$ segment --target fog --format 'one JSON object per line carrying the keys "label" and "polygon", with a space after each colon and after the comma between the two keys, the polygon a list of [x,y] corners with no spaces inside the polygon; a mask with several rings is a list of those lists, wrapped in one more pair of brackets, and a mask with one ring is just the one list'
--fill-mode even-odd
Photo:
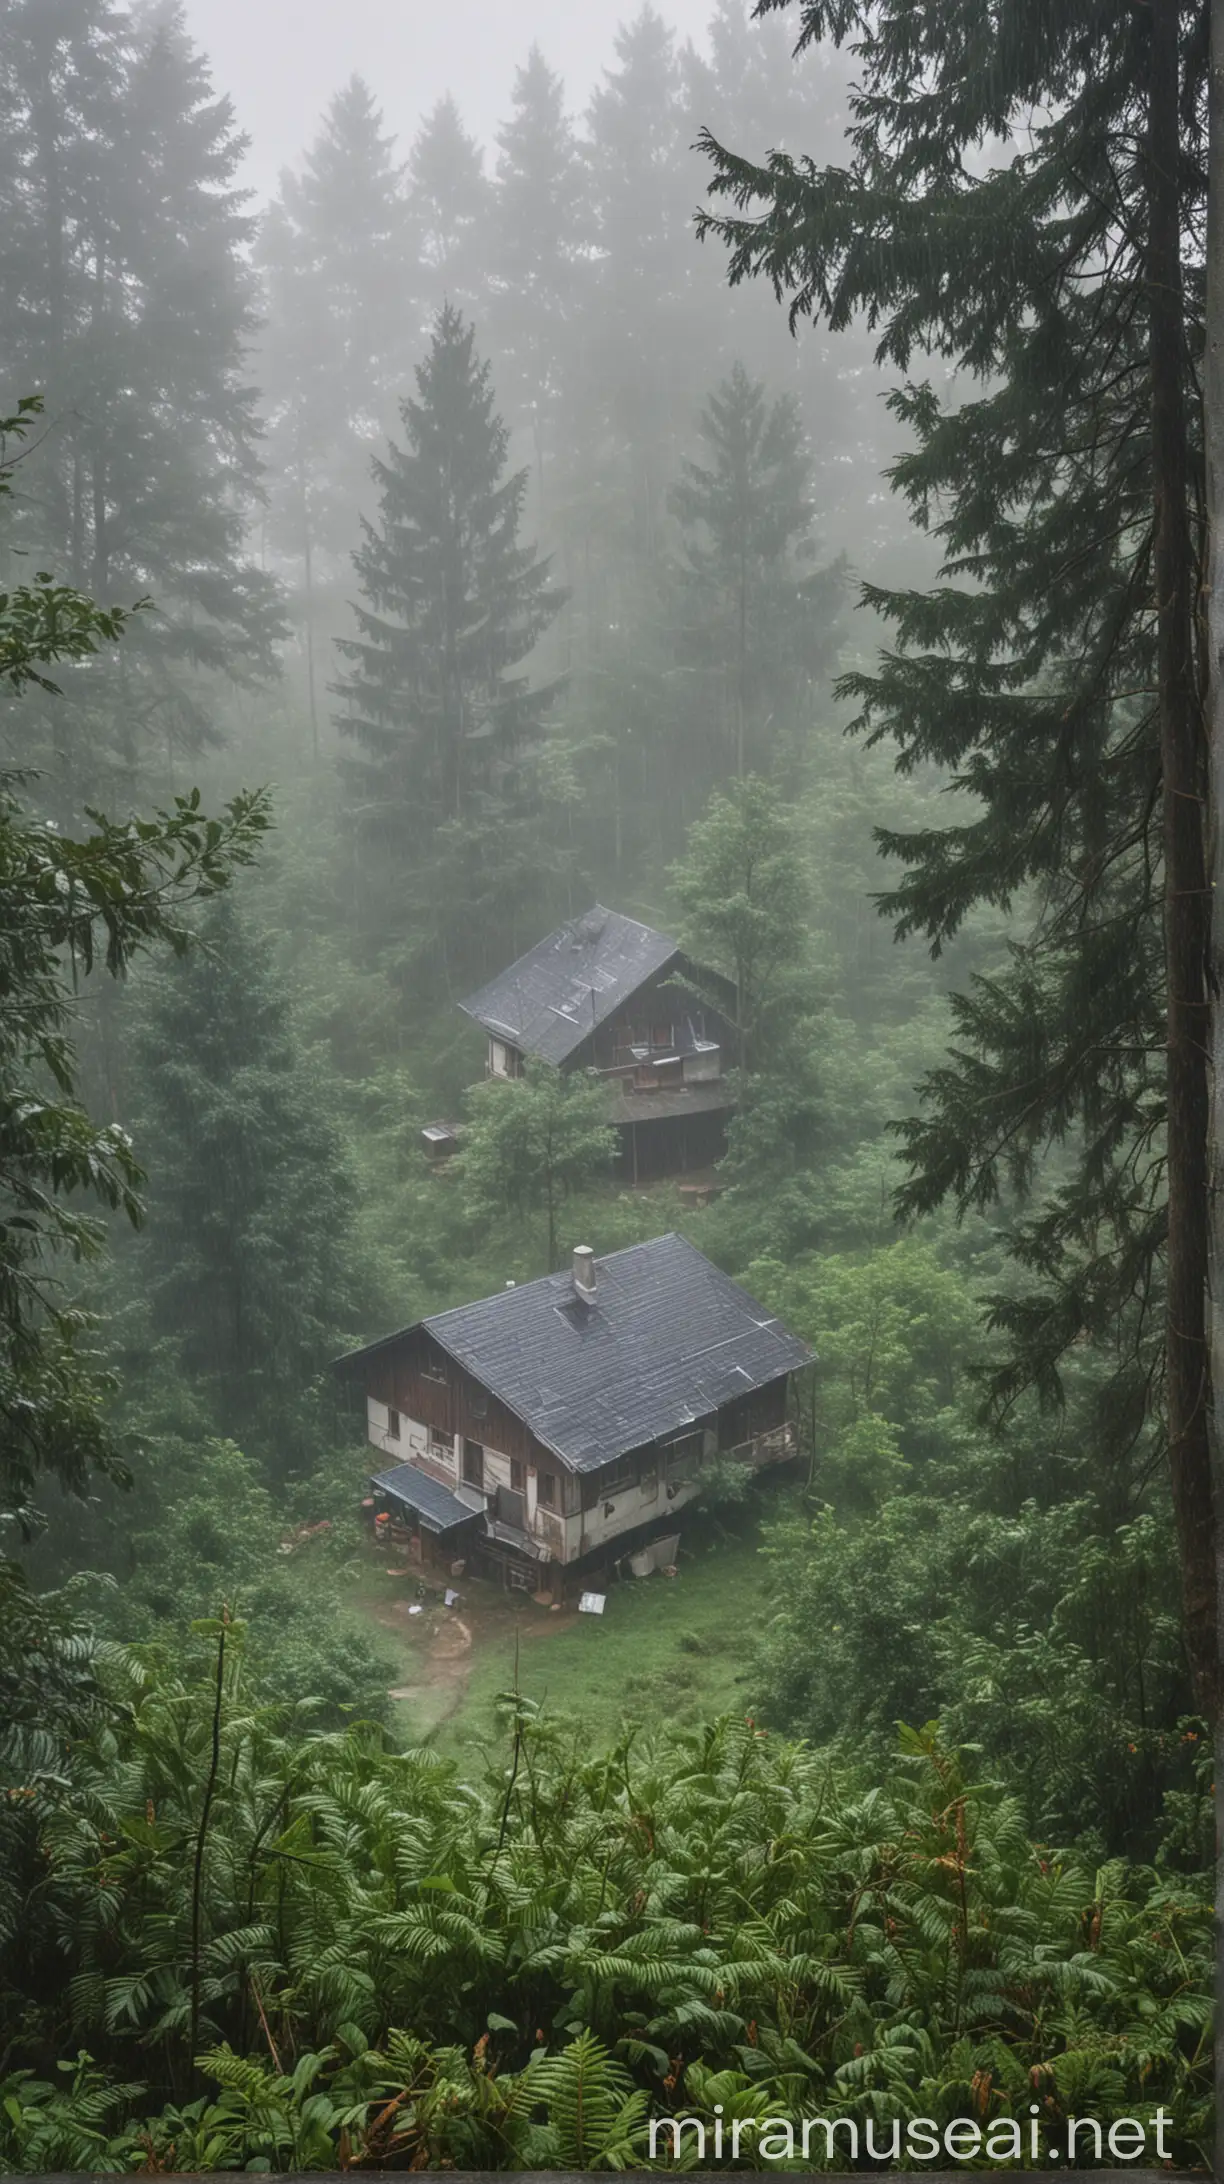
{"label": "fog", "polygon": [[1217,1647],[1209,1128],[1219,983],[1208,982],[1206,848],[1224,837],[1200,732],[1218,526],[1199,271],[1177,278],[1177,201],[1201,270],[1205,9],[845,0],[857,49],[792,51],[801,9],[699,0],[0,0],[0,2128],[0,2175],[636,2174],[645,2166],[918,2163],[1066,2167],[1140,2152],[1193,2176],[1208,2170]]}
{"label": "fog", "polygon": [[[252,136],[246,175],[261,194],[273,189],[281,166],[298,160],[330,95],[355,71],[369,79],[396,134],[408,138],[423,113],[448,91],[460,99],[470,128],[487,145],[504,119],[513,72],[534,40],[565,83],[572,109],[581,110],[608,59],[611,35],[619,18],[612,8],[573,5],[566,0],[460,0],[441,7],[414,0],[260,0],[188,0],[187,17],[192,33],[211,59],[218,84],[232,96],[241,127]],[[703,39],[709,12],[706,0],[670,0],[661,12],[681,38]]]}

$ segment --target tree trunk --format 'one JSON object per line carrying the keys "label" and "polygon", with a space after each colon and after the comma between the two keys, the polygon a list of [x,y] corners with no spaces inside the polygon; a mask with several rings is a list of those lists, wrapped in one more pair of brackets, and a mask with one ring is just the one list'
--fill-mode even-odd
{"label": "tree trunk", "polygon": [[1205,791],[1204,746],[1194,653],[1194,564],[1189,527],[1187,429],[1183,380],[1184,334],[1180,257],[1178,0],[1153,0],[1148,145],[1148,263],[1154,528],[1163,812],[1165,965],[1167,989],[1167,1155],[1168,1199],[1166,1385],[1169,1466],[1181,1566],[1185,1645],[1198,1704],[1215,1720],[1219,1683],[1206,1302],[1208,1262],[1208,1044],[1211,1028],[1207,997],[1208,902],[1204,834]]}
{"label": "tree trunk", "polygon": [[309,512],[305,517],[304,540],[305,627],[308,703],[312,740],[312,754],[317,767],[319,757],[319,729],[316,684],[313,563],[313,546],[310,529]]}
{"label": "tree trunk", "polygon": [[[1212,1388],[1224,1388],[1224,0],[1212,0],[1209,88],[1209,135],[1204,386],[1204,435],[1208,535],[1205,597],[1212,903],[1210,999],[1212,1008],[1210,1149],[1211,1219],[1210,1256]],[[1216,1994],[1224,1998],[1224,1710],[1218,1709],[1215,1727],[1216,1845]],[[1216,2169],[1218,2174],[1224,2134],[1224,2039],[1216,2032]],[[1213,1403],[1212,1426],[1216,1510],[1224,1509],[1224,1430]],[[1224,1552],[1217,1528],[1217,1641],[1224,1628]]]}

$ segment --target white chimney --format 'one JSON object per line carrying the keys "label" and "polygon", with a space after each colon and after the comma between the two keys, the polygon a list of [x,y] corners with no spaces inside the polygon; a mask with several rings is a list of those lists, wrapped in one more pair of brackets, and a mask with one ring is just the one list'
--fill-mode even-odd
{"label": "white chimney", "polygon": [[596,1291],[595,1256],[593,1248],[579,1245],[573,1248],[572,1268],[574,1288],[579,1295],[592,1300]]}

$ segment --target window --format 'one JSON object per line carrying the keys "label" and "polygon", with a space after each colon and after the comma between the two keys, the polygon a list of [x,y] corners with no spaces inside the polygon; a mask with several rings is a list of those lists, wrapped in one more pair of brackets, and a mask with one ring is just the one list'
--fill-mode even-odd
{"label": "window", "polygon": [[525,1492],[525,1476],[523,1464],[518,1460],[510,1459],[510,1483],[513,1491],[520,1493]]}
{"label": "window", "polygon": [[552,1474],[541,1471],[538,1475],[537,1498],[541,1506],[548,1508],[556,1507],[556,1480]]}
{"label": "window", "polygon": [[703,1435],[698,1431],[677,1438],[664,1446],[664,1454],[666,1474],[670,1478],[689,1475],[695,1471],[701,1461],[703,1443]]}
{"label": "window", "polygon": [[430,1453],[441,1457],[448,1461],[453,1461],[454,1445],[454,1438],[451,1433],[432,1427],[430,1427]]}
{"label": "window", "polygon": [[521,1531],[526,1529],[526,1505],[524,1495],[500,1484],[496,1490],[496,1519]]}
{"label": "window", "polygon": [[427,1354],[422,1361],[421,1368],[422,1377],[431,1381],[445,1384],[447,1379],[446,1370],[441,1361],[432,1356]]}
{"label": "window", "polygon": [[598,1482],[600,1493],[607,1494],[618,1492],[633,1484],[636,1476],[637,1464],[633,1454],[622,1457],[599,1473]]}
{"label": "window", "polygon": [[387,1437],[398,1440],[400,1438],[401,1424],[399,1411],[393,1408],[388,1408]]}

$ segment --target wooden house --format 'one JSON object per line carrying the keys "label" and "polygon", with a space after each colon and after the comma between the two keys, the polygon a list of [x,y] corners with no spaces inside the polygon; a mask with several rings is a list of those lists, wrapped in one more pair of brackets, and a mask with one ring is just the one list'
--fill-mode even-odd
{"label": "wooden house", "polygon": [[723,1009],[697,999],[688,981],[695,969],[671,937],[598,904],[588,914],[559,928],[461,1005],[488,1036],[486,1071],[492,1077],[515,1077],[530,1057],[562,1070],[592,1069],[607,1082],[609,1119],[620,1136],[619,1170],[632,1182],[711,1167],[726,1150],[726,1124],[732,1104],[724,1075],[733,1054],[734,990],[728,981],[703,969],[702,989],[717,994]]}
{"label": "wooden house", "polygon": [[601,1258],[580,1246],[569,1269],[421,1321],[339,1360],[337,1369],[364,1393],[367,1436],[379,1455],[369,1477],[375,1502],[405,1523],[419,1553],[462,1558],[533,1590],[573,1565],[606,1564],[669,1530],[715,1459],[729,1456],[756,1467],[785,1461],[796,1452],[792,1376],[811,1361],[807,1347],[682,1237],[668,1234]]}

